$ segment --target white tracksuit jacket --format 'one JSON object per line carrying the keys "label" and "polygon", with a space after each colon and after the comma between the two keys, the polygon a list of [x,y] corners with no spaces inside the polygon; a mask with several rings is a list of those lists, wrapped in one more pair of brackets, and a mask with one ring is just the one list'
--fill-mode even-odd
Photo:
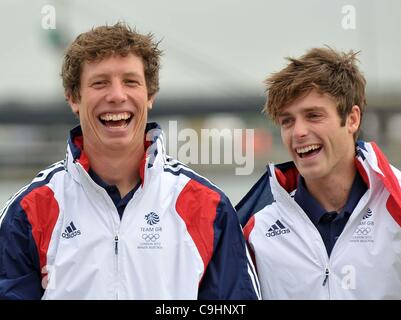
{"label": "white tracksuit jacket", "polygon": [[236,213],[226,196],[208,181],[165,154],[162,132],[156,124],[147,124],[147,134],[149,142],[141,168],[142,184],[127,205],[121,220],[114,204],[105,189],[96,184],[88,174],[89,162],[83,151],[81,131],[79,127],[72,130],[66,160],[56,164],[39,174],[33,181],[14,196],[0,213],[0,298],[9,299],[227,299],[257,299],[257,283]]}
{"label": "white tracksuit jacket", "polygon": [[263,299],[401,299],[401,173],[389,164],[384,155],[374,143],[358,142],[356,164],[358,170],[368,186],[368,190],[362,197],[350,217],[342,233],[336,242],[329,259],[324,243],[317,229],[291,195],[296,187],[297,173],[294,163],[286,163],[280,170],[280,166],[269,165],[266,173],[237,206],[241,222],[245,226],[244,233],[255,260]]}

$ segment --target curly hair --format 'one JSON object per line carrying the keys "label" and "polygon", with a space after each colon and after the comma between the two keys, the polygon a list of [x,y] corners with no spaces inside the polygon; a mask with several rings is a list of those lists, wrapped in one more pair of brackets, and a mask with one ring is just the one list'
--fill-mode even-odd
{"label": "curly hair", "polygon": [[159,43],[153,42],[153,34],[142,35],[137,32],[124,23],[119,22],[112,26],[102,26],[94,28],[87,32],[80,34],[71,44],[67,50],[63,62],[61,76],[66,97],[71,97],[74,102],[80,101],[80,82],[82,69],[84,62],[100,61],[113,55],[117,55],[126,56],[131,53],[141,57],[143,61],[145,77],[149,96],[151,96],[159,90],[159,80],[160,58],[162,52],[158,47]]}
{"label": "curly hair", "polygon": [[311,49],[304,55],[298,59],[287,57],[290,62],[285,68],[280,71],[269,76],[264,82],[267,85],[266,92],[267,99],[263,111],[269,115],[273,121],[277,122],[279,114],[283,107],[291,103],[314,89],[321,93],[326,93],[333,97],[338,104],[337,109],[339,115],[341,119],[341,126],[345,125],[346,117],[351,112],[353,105],[358,105],[361,112],[361,119],[366,106],[366,102],[365,91],[366,81],[356,64],[358,60],[356,57],[359,52],[349,51],[348,53],[342,52],[338,52],[328,46],[324,48],[315,48]]}

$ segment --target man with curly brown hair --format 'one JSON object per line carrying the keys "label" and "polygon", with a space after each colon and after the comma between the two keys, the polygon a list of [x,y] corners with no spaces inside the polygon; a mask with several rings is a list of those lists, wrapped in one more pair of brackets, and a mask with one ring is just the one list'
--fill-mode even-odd
{"label": "man with curly brown hair", "polygon": [[263,299],[401,299],[401,202],[401,172],[391,166],[376,144],[360,141],[356,142],[366,104],[365,95],[365,79],[357,67],[356,52],[338,52],[328,47],[311,49],[300,58],[289,58],[289,64],[282,70],[267,78],[267,100],[264,110],[280,127],[282,140],[293,161],[278,165],[270,164],[265,174],[237,206],[245,236],[254,258],[260,281]]}
{"label": "man with curly brown hair", "polygon": [[147,123],[147,117],[159,88],[160,51],[150,35],[142,35],[123,23],[110,26],[101,26],[79,35],[67,50],[62,69],[62,75],[66,99],[81,123],[70,132],[66,159],[39,173],[35,179],[10,199],[0,214],[0,298],[11,299],[258,299],[258,282],[247,254],[245,242],[236,213],[226,195],[209,181],[165,153],[165,138],[157,123]]}

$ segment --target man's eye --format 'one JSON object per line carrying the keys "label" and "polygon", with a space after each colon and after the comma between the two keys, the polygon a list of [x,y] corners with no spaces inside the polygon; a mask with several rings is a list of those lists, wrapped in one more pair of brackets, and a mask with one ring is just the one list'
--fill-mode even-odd
{"label": "man's eye", "polygon": [[282,126],[286,126],[290,125],[290,124],[292,120],[291,118],[284,118],[280,120],[280,125]]}
{"label": "man's eye", "polygon": [[129,80],[125,80],[125,82],[126,84],[132,86],[137,85],[140,83],[136,80],[128,79]]}
{"label": "man's eye", "polygon": [[309,113],[309,118],[314,119],[316,119],[320,117],[320,114],[314,113],[310,114]]}
{"label": "man's eye", "polygon": [[106,85],[106,81],[97,81],[93,82],[91,86],[95,88],[101,88],[105,86]]}

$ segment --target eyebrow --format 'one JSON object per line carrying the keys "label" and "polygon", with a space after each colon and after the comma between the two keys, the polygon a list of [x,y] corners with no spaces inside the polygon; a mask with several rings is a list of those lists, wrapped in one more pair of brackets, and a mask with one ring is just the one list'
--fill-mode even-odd
{"label": "eyebrow", "polygon": [[[304,113],[316,111],[324,111],[325,109],[325,107],[321,106],[310,106],[312,107],[308,107],[302,110],[302,113]],[[289,112],[285,111],[283,112],[278,114],[278,117],[283,117],[293,115]]]}
{"label": "eyebrow", "polygon": [[124,73],[123,76],[130,76],[137,77],[141,77],[141,75],[139,73],[135,72],[126,72],[128,73]]}
{"label": "eyebrow", "polygon": [[[99,74],[94,74],[88,78],[88,80],[89,82],[95,80],[93,79],[102,78],[109,78],[110,76],[110,74],[108,73],[97,73]],[[141,77],[141,75],[139,73],[135,72],[127,72],[122,75],[125,77]]]}
{"label": "eyebrow", "polygon": [[318,111],[325,110],[325,107],[323,106],[314,106],[307,108],[302,111],[308,112],[313,111]]}

